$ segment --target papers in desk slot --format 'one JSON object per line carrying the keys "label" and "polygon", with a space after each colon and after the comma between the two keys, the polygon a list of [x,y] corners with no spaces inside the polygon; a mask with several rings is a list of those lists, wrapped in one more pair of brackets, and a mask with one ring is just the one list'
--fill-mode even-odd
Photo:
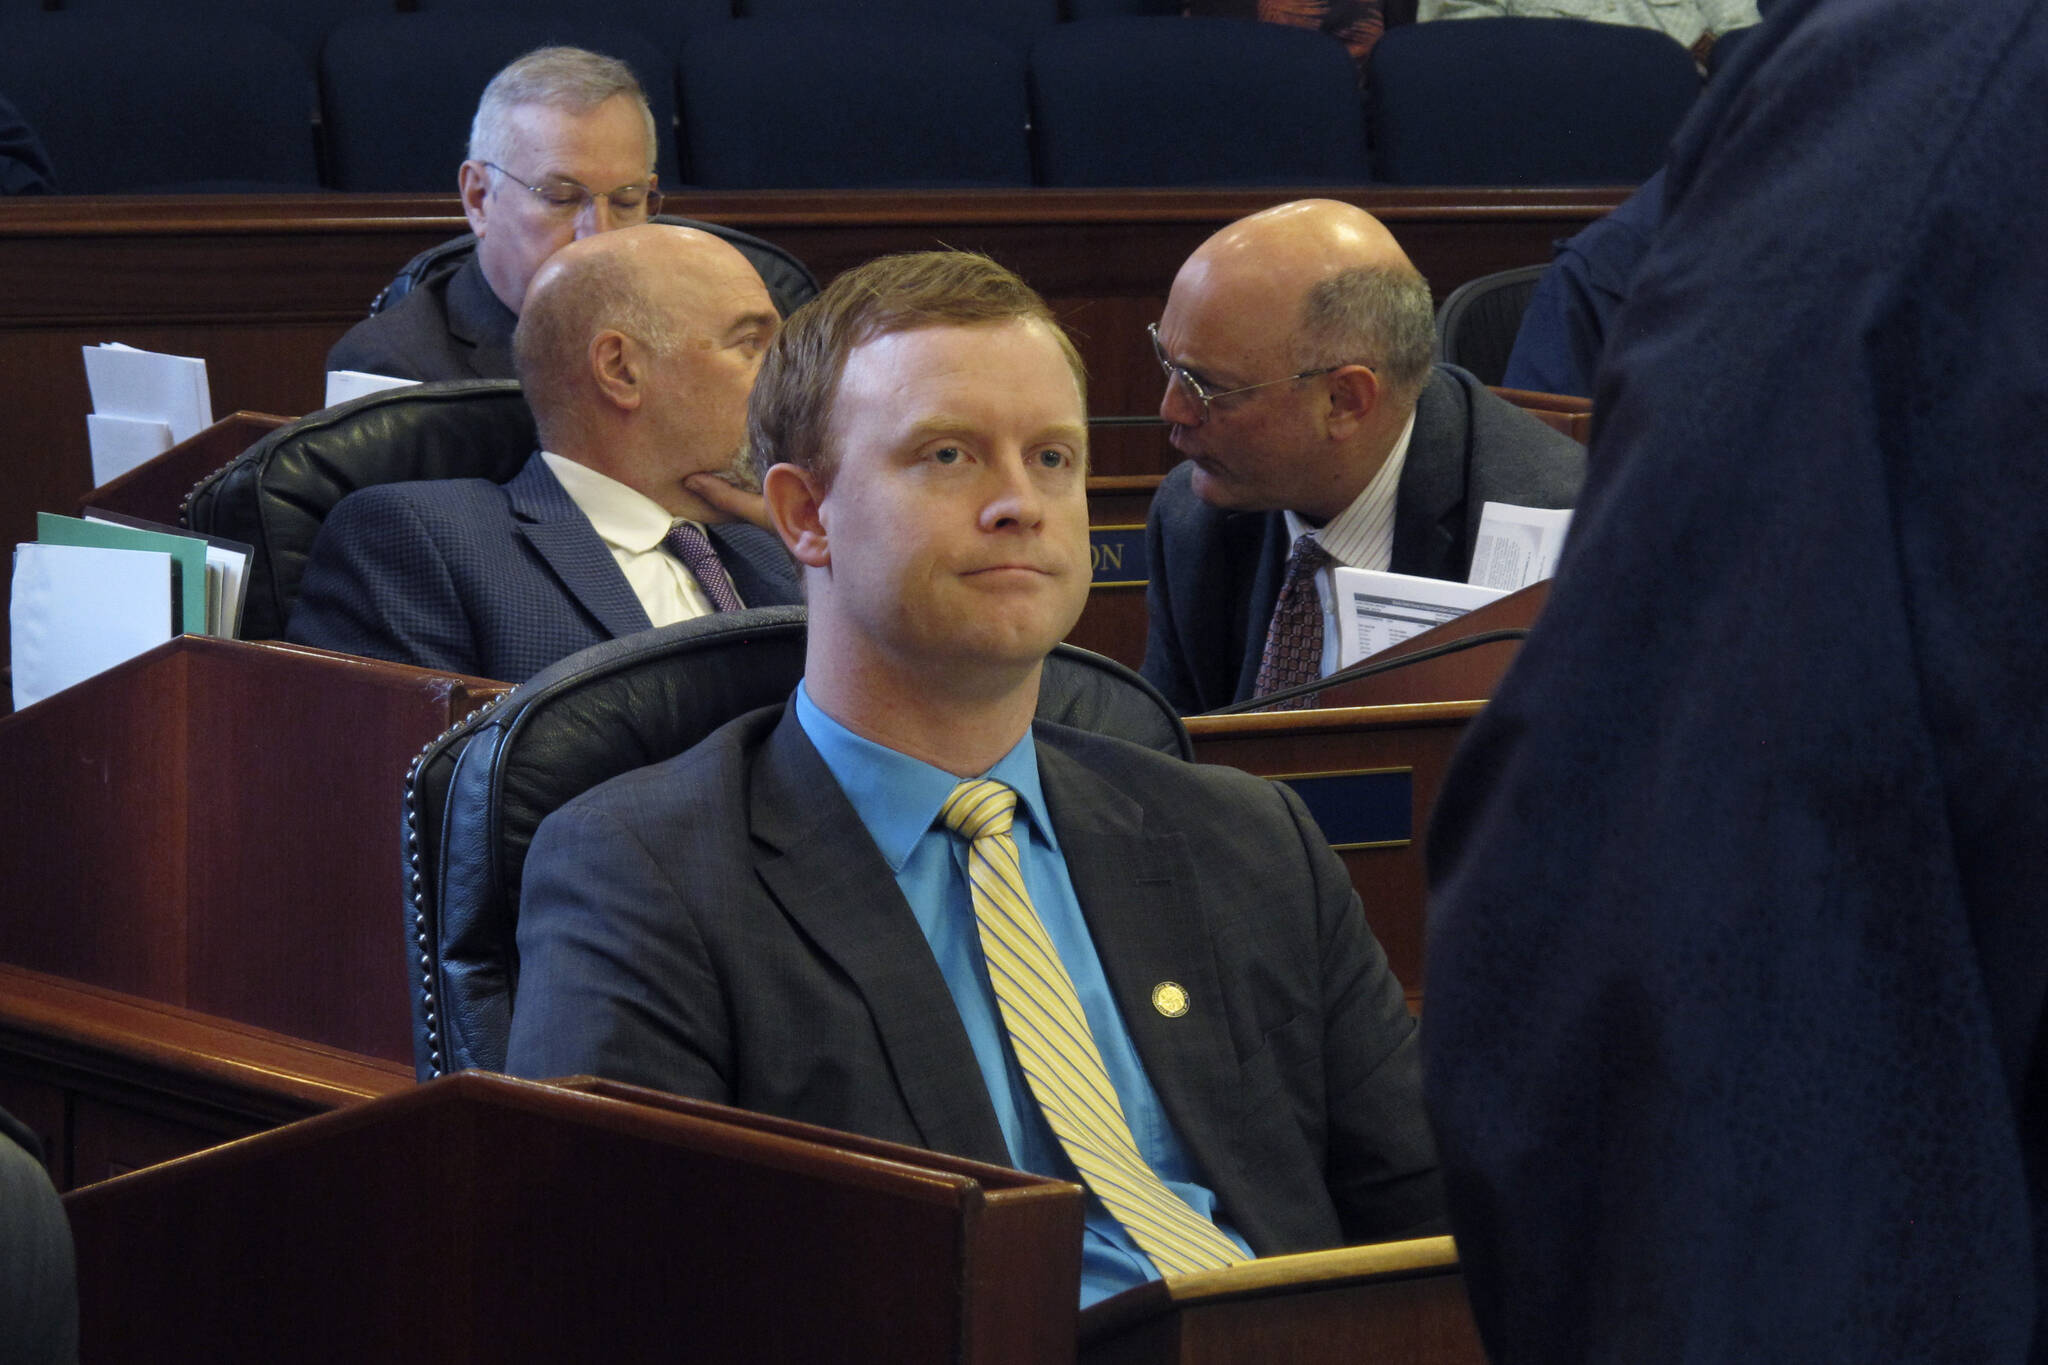
{"label": "papers in desk slot", "polygon": [[1336,596],[1339,634],[1339,667],[1348,667],[1412,636],[1438,626],[1507,594],[1503,590],[1388,572],[1339,567],[1331,571]]}
{"label": "papers in desk slot", "polygon": [[247,594],[248,566],[253,556],[252,546],[225,538],[157,523],[100,508],[86,508],[83,515],[86,523],[122,527],[200,542],[204,547],[206,590],[205,634],[223,638],[237,638]]}
{"label": "papers in desk slot", "polygon": [[[105,483],[165,448],[147,450],[155,423],[168,428],[171,445],[188,439],[212,423],[210,392],[204,360],[142,351],[117,343],[82,348],[93,408],[88,420],[96,485]],[[120,421],[98,421],[94,418],[112,418]]]}
{"label": "papers in desk slot", "polygon": [[327,371],[323,407],[329,407],[385,390],[416,385],[419,381],[356,371]]}
{"label": "papers in desk slot", "polygon": [[57,544],[21,544],[16,550],[10,605],[14,707],[18,710],[173,638],[171,575],[170,554]]}
{"label": "papers in desk slot", "polygon": [[1528,508],[1490,501],[1484,503],[1468,583],[1511,592],[1554,576],[1570,523],[1572,510]]}

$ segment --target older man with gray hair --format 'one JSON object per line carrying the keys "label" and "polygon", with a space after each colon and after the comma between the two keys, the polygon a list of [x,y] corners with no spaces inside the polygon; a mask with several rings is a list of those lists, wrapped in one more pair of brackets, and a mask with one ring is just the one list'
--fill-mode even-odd
{"label": "older man with gray hair", "polygon": [[330,350],[328,368],[424,380],[513,377],[511,338],[529,283],[542,263],[570,241],[647,221],[659,208],[656,128],[645,94],[630,68],[617,59],[572,47],[546,47],[522,56],[494,76],[480,99],[458,181],[464,212],[478,241],[474,255],[449,276],[424,282],[388,309],[356,325]]}
{"label": "older man with gray hair", "polygon": [[1280,205],[1229,225],[1200,246],[1179,271],[1151,340],[1166,379],[1160,411],[1185,462],[1165,477],[1149,520],[1149,632],[1143,672],[1182,712],[1201,712],[1319,678],[1334,670],[1338,648],[1330,568],[1340,565],[1463,580],[1485,501],[1551,508],[1570,506],[1585,473],[1583,448],[1497,397],[1464,370],[1434,363],[1430,288],[1385,227],[1365,211],[1337,201],[1309,200]]}

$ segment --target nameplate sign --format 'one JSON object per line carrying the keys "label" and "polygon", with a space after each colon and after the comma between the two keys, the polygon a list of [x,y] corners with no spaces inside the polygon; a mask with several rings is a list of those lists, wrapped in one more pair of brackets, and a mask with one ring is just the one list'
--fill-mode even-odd
{"label": "nameplate sign", "polygon": [[1089,532],[1092,564],[1092,586],[1133,586],[1146,584],[1149,579],[1146,539],[1144,525],[1091,527]]}
{"label": "nameplate sign", "polygon": [[1413,839],[1413,769],[1405,768],[1275,777],[1299,795],[1335,850],[1402,846]]}

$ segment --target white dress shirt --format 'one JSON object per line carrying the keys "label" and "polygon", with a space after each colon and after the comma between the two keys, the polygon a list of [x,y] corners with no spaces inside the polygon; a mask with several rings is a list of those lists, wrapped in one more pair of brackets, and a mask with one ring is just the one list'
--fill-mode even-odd
{"label": "white dress shirt", "polygon": [[[1322,549],[1343,566],[1386,571],[1391,563],[1398,486],[1416,423],[1412,412],[1380,469],[1346,509],[1319,528],[1293,510],[1284,511],[1290,547],[1305,533],[1314,533]],[[1322,618],[1322,657],[1318,672],[1324,677],[1337,669],[1339,656],[1339,636],[1331,568],[1327,565],[1314,576]]]}
{"label": "white dress shirt", "polygon": [[663,541],[676,519],[646,495],[569,458],[543,451],[542,458],[607,546],[654,627],[712,614],[713,606],[688,568],[664,548]]}

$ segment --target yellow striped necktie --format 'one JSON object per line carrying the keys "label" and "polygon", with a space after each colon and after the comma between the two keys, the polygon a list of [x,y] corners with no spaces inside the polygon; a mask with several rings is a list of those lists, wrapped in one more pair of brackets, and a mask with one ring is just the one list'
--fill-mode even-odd
{"label": "yellow striped necktie", "polygon": [[1011,830],[1017,794],[1000,781],[981,779],[960,782],[940,813],[947,827],[969,840],[968,869],[972,904],[990,977],[1015,1055],[1050,1126],[1087,1185],[1163,1274],[1218,1268],[1246,1259],[1245,1253],[1162,1182],[1139,1151],[1071,981],[1027,895]]}

